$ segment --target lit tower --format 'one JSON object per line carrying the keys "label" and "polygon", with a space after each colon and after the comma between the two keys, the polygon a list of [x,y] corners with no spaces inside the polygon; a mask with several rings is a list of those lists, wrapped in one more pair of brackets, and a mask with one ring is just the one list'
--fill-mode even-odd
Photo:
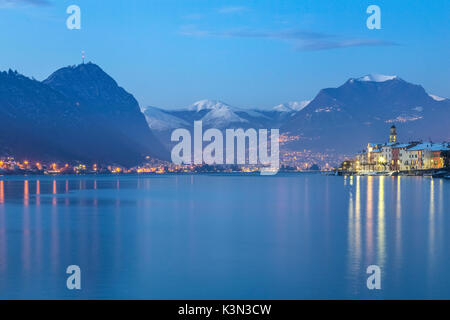
{"label": "lit tower", "polygon": [[85,62],[85,52],[84,49],[81,53],[82,60],[82,64],[86,63]]}
{"label": "lit tower", "polygon": [[397,136],[396,129],[395,125],[392,125],[390,129],[390,135],[389,142],[394,143],[398,142],[397,141]]}

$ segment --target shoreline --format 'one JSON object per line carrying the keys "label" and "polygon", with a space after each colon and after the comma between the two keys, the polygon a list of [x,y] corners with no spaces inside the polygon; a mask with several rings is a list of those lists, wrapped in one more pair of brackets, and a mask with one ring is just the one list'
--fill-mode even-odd
{"label": "shoreline", "polygon": [[[8,178],[28,178],[33,179],[41,177],[51,179],[59,178],[88,177],[97,177],[101,178],[110,177],[151,177],[174,176],[203,176],[207,175],[216,176],[257,176],[266,177],[261,175],[259,171],[253,172],[179,172],[157,173],[72,173],[50,174],[38,173],[22,173],[0,174],[0,180],[8,180]],[[450,170],[438,170],[432,173],[428,172],[413,173],[409,172],[374,172],[368,173],[346,172],[322,171],[279,171],[278,174],[269,177],[275,177],[279,175],[297,175],[310,174],[328,176],[365,176],[376,177],[380,176],[401,177],[425,177],[450,179]]]}
{"label": "shoreline", "polygon": [[399,171],[376,171],[366,172],[346,171],[342,171],[338,172],[338,175],[357,176],[421,176],[425,177],[444,178],[450,178],[450,168],[442,168],[440,169],[430,169]]}

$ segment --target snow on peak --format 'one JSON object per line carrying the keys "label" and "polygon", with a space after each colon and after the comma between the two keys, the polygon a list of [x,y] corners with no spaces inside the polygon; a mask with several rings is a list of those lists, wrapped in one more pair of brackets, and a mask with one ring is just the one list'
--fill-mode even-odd
{"label": "snow on peak", "polygon": [[202,110],[213,110],[223,108],[232,109],[230,108],[232,107],[225,103],[218,100],[211,100],[206,99],[195,102],[192,105],[188,107],[189,110],[198,112]]}
{"label": "snow on peak", "polygon": [[367,82],[383,82],[395,79],[398,77],[396,76],[386,75],[374,74],[370,74],[356,79],[356,81]]}
{"label": "snow on peak", "polygon": [[278,105],[272,108],[274,110],[280,112],[288,112],[299,111],[306,107],[311,101],[312,100],[305,100],[301,101],[294,101],[281,104]]}
{"label": "snow on peak", "polygon": [[429,94],[430,97],[436,101],[442,101],[447,99],[442,97],[441,97],[431,94]]}
{"label": "snow on peak", "polygon": [[150,106],[143,108],[141,110],[145,117],[149,127],[153,130],[160,131],[169,130],[184,127],[188,127],[190,124],[184,120],[170,114],[159,108]]}
{"label": "snow on peak", "polygon": [[226,125],[230,123],[241,122],[248,122],[248,121],[240,117],[235,113],[226,105],[222,105],[214,108],[210,111],[201,119],[206,125],[210,125],[221,126]]}

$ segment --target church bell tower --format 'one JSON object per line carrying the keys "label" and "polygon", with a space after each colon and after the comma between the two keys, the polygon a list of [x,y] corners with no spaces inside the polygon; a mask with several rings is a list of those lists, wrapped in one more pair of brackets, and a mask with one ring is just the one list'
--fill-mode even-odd
{"label": "church bell tower", "polygon": [[391,129],[390,127],[390,135],[389,142],[394,143],[398,142],[397,141],[397,136],[396,129],[395,125],[392,125]]}

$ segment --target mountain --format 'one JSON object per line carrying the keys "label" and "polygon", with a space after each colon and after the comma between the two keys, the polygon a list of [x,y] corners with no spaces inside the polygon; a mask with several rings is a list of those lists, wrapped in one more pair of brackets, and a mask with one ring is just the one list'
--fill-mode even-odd
{"label": "mountain", "polygon": [[359,78],[355,79],[354,80],[362,82],[383,82],[396,79],[397,77],[398,76],[374,74],[370,74]]}
{"label": "mountain", "polygon": [[433,99],[437,101],[440,101],[447,100],[447,98],[440,97],[432,94],[429,94],[429,96]]}
{"label": "mountain", "polygon": [[258,127],[258,122],[267,117],[259,110],[235,107],[221,101],[215,100],[201,100],[196,102],[187,108],[187,110],[198,112],[196,113],[202,116],[197,118],[196,120],[202,120],[204,126],[209,127],[221,128],[232,127],[248,127],[249,124],[252,123]]}
{"label": "mountain", "polygon": [[187,106],[187,110],[199,112],[203,110],[207,110],[226,109],[234,109],[231,106],[221,101],[217,100],[211,100],[206,99],[195,102],[188,107]]}
{"label": "mountain", "polygon": [[324,150],[340,152],[353,152],[363,148],[369,142],[386,141],[388,129],[391,124],[396,124],[399,135],[399,139],[404,141],[422,138],[428,138],[436,140],[450,140],[450,101],[446,99],[436,99],[432,97],[419,85],[411,84],[396,76],[368,75],[363,77],[350,79],[338,88],[332,88],[322,89],[308,105],[288,119],[281,127],[282,131],[298,138],[286,147],[293,149],[303,149]]}
{"label": "mountain", "polygon": [[202,121],[203,129],[216,128],[223,131],[229,128],[266,128],[271,125],[273,126],[275,122],[275,117],[279,116],[279,112],[247,109],[231,106],[224,102],[217,100],[209,100],[205,99],[196,102],[186,107],[171,110],[154,107],[146,107],[142,109],[149,127],[155,134],[166,149],[171,150],[176,143],[171,142],[171,135],[172,131],[178,128],[184,128],[189,130],[192,135],[193,129],[194,121]]}
{"label": "mountain", "polygon": [[191,124],[179,117],[172,115],[170,111],[167,111],[156,107],[148,106],[142,110],[148,125],[152,131],[160,131],[173,130],[179,128],[186,128],[191,126]]}
{"label": "mountain", "polygon": [[278,105],[272,108],[274,111],[281,112],[294,112],[299,111],[306,107],[311,101],[312,100],[306,100],[302,101],[294,101],[281,104]]}
{"label": "mountain", "polygon": [[67,159],[77,153],[77,145],[72,149],[67,149],[67,144],[78,140],[77,133],[86,129],[79,112],[71,102],[65,96],[40,82],[26,77],[11,70],[7,72],[0,72],[0,154],[11,154],[21,158],[40,159],[56,158],[63,153]]}
{"label": "mountain", "polygon": [[212,127],[221,129],[232,128],[260,127],[264,124],[271,120],[263,111],[234,107],[217,100],[202,100],[192,104],[187,107],[178,109],[170,110],[153,107],[147,107],[143,109],[149,127],[156,132],[171,130],[178,127],[189,128],[193,128],[193,121],[202,121],[204,128]]}
{"label": "mountain", "polygon": [[250,109],[235,107],[218,100],[209,100],[205,99],[194,103],[185,108],[170,110],[154,107],[147,107],[143,109],[149,127],[158,134],[163,131],[172,130],[179,127],[184,128],[193,128],[193,121],[202,121],[204,127],[208,128],[212,127],[221,129],[232,128],[268,128],[278,128],[286,119],[305,107],[311,101],[296,101],[284,103],[276,106],[271,109]]}
{"label": "mountain", "polygon": [[437,141],[450,140],[450,100],[427,93],[423,87],[408,82],[397,76],[379,75],[367,75],[357,78],[351,78],[339,87],[322,89],[313,100],[299,101],[284,103],[267,110],[238,108],[216,100],[201,100],[185,108],[174,110],[167,110],[151,107],[144,112],[149,126],[167,147],[171,148],[170,135],[173,129],[180,127],[192,130],[194,120],[202,120],[204,127],[214,127],[223,130],[227,128],[279,128],[281,133],[291,137],[283,144],[282,149],[295,151],[307,149],[321,153],[338,155],[351,154],[365,147],[368,142],[385,142],[388,138],[389,127],[394,123],[397,127],[400,141],[407,141],[423,139],[429,139]]}
{"label": "mountain", "polygon": [[[113,164],[133,165],[138,163],[147,155],[168,159],[168,154],[150,130],[136,100],[98,66],[92,63],[88,63],[59,69],[42,82],[31,79],[13,72],[3,73],[0,77],[0,112],[3,124],[0,133],[0,140],[4,141],[4,152],[12,154],[20,158],[38,159],[73,160]],[[24,135],[17,135],[21,131]]]}

